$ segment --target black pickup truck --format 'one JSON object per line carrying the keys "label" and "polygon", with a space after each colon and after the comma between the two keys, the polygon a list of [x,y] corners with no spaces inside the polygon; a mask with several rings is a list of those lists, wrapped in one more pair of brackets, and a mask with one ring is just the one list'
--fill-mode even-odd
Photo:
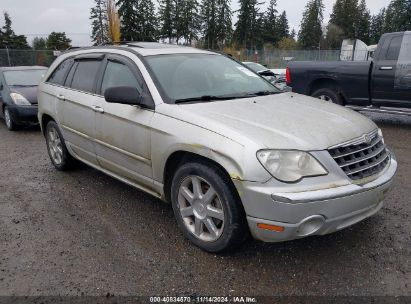
{"label": "black pickup truck", "polygon": [[293,61],[288,64],[287,73],[287,85],[292,87],[293,92],[304,94],[326,100],[358,110],[366,109],[381,112],[387,112],[411,115],[411,32],[402,32],[398,33],[391,33],[383,35],[371,60],[367,61],[304,62]]}

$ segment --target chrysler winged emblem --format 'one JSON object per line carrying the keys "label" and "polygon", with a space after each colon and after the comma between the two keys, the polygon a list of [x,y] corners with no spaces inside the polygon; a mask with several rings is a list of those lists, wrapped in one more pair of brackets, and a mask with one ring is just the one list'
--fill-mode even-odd
{"label": "chrysler winged emblem", "polygon": [[364,136],[363,134],[363,139],[365,143],[369,145],[370,144],[371,144],[373,138],[372,138],[371,134],[365,134]]}

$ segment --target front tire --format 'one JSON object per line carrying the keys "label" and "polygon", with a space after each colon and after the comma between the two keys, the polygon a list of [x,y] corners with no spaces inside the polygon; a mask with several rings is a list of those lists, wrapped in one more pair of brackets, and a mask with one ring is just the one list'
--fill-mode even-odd
{"label": "front tire", "polygon": [[338,93],[336,89],[325,88],[321,88],[321,89],[315,91],[311,96],[325,101],[331,102],[335,104],[342,105],[344,104],[342,99],[340,95]]}
{"label": "front tire", "polygon": [[212,164],[200,162],[191,162],[182,165],[176,172],[173,178],[171,186],[171,198],[173,210],[179,227],[187,238],[197,246],[206,251],[215,253],[220,252],[234,248],[243,242],[247,236],[248,228],[243,208],[239,198],[229,179],[220,168]]}
{"label": "front tire", "polygon": [[15,122],[14,122],[7,106],[4,107],[3,115],[5,122],[5,124],[6,126],[9,131],[13,131],[17,130],[17,126]]}
{"label": "front tire", "polygon": [[71,169],[76,165],[76,161],[69,153],[65,144],[65,142],[61,132],[58,126],[54,121],[50,121],[46,127],[45,134],[48,153],[53,165],[57,170],[62,171],[67,171]]}

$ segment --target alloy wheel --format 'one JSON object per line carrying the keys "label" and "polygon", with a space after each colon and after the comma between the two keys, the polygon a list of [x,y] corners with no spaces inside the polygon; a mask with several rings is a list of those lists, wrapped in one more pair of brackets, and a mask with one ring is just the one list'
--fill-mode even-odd
{"label": "alloy wheel", "polygon": [[212,185],[204,179],[198,176],[189,176],[184,179],[180,185],[178,195],[178,202],[180,214],[183,219],[185,225],[189,232],[202,241],[211,242],[217,241],[223,232],[224,227],[225,217],[223,205],[219,196]]}
{"label": "alloy wheel", "polygon": [[12,122],[10,114],[8,109],[6,108],[5,107],[4,113],[4,117],[6,125],[10,130],[12,127]]}
{"label": "alloy wheel", "polygon": [[48,139],[48,143],[50,155],[52,159],[52,160],[56,165],[60,165],[62,163],[63,157],[63,148],[60,136],[56,129],[53,127],[48,130],[48,135],[47,133]]}

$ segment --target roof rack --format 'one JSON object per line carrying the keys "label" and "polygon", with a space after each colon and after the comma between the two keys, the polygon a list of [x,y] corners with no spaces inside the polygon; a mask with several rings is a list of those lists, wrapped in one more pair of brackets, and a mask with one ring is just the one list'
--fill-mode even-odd
{"label": "roof rack", "polygon": [[122,41],[118,42],[108,42],[98,45],[101,46],[120,45],[140,48],[155,49],[166,48],[181,47],[183,46],[177,45],[164,43],[154,42],[134,41]]}

